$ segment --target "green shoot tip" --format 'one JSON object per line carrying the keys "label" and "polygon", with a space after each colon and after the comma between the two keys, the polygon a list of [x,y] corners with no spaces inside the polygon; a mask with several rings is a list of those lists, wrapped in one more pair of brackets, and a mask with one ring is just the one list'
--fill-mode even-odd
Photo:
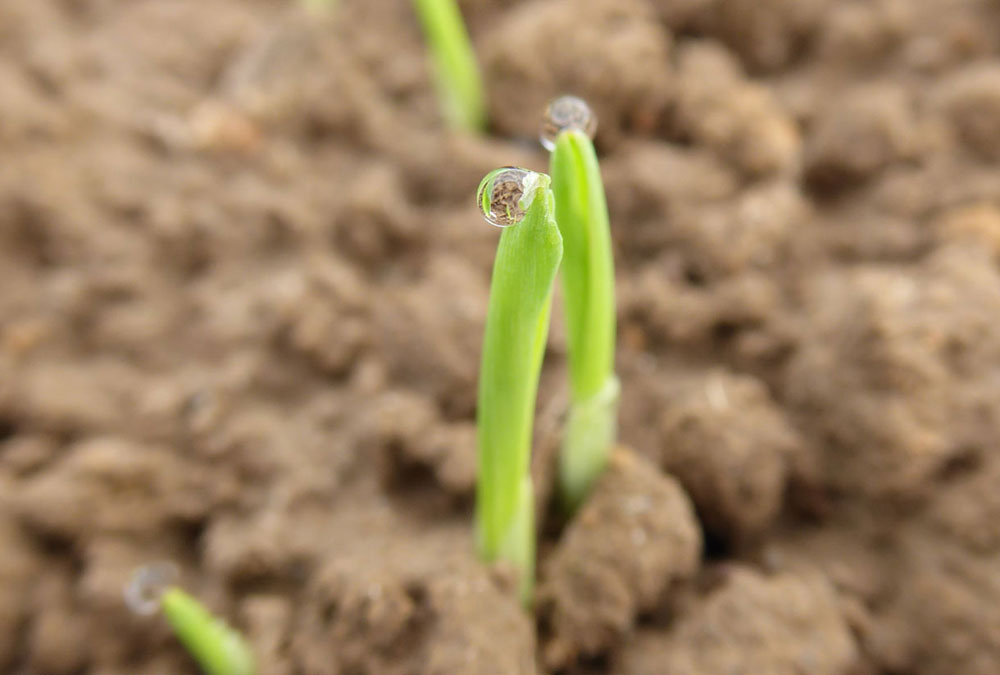
{"label": "green shoot tip", "polygon": [[487,222],[498,227],[506,227],[518,224],[523,220],[537,193],[549,187],[550,179],[544,174],[517,167],[503,167],[490,172],[482,179],[477,192],[477,201],[480,211]]}
{"label": "green shoot tip", "polygon": [[124,589],[124,599],[127,607],[135,614],[142,616],[149,616],[159,611],[161,598],[164,592],[178,581],[180,575],[178,565],[168,561],[163,561],[139,567],[133,573],[129,582]]}
{"label": "green shoot tip", "polygon": [[540,141],[544,148],[550,152],[555,149],[557,139],[560,133],[571,130],[581,131],[591,139],[595,136],[597,127],[597,117],[585,101],[575,96],[562,96],[550,102],[544,113],[540,134]]}

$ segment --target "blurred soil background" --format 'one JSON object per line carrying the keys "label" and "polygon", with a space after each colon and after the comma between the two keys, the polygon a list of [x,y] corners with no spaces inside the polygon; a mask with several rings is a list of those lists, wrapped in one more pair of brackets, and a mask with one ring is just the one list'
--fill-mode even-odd
{"label": "blurred soil background", "polygon": [[[183,585],[242,630],[255,647],[262,675],[620,674],[625,675],[996,675],[1000,665],[1000,2],[985,0],[473,0],[462,3],[488,88],[491,134],[471,139],[444,130],[411,4],[402,0],[342,0],[327,17],[281,1],[114,0],[0,0],[0,672],[21,675],[196,673],[159,618],[136,618],[123,606],[122,589],[135,566],[168,558],[183,567]],[[474,191],[485,172],[501,165],[548,166],[535,137],[546,101],[562,93],[580,94],[596,108],[618,269],[622,446],[584,510],[566,527],[549,518],[540,545],[540,584],[534,616],[519,609],[507,570],[483,568],[471,555],[475,385],[496,230],[481,221]],[[565,405],[565,339],[556,318],[541,388],[535,466],[543,511]]]}

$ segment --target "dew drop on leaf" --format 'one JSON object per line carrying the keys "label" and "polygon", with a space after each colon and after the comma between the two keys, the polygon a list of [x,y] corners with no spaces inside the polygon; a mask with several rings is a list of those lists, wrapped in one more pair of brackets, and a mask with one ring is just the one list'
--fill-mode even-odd
{"label": "dew drop on leaf", "polygon": [[545,111],[540,134],[541,144],[549,151],[554,150],[558,136],[563,130],[576,130],[584,132],[589,138],[593,139],[597,128],[597,119],[586,102],[576,96],[562,96],[550,102]]}
{"label": "dew drop on leaf", "polygon": [[538,173],[526,169],[514,167],[505,167],[495,170],[486,175],[480,184],[477,195],[477,202],[482,213],[487,222],[498,227],[507,227],[519,223],[523,218],[534,197],[534,193],[538,186],[540,177]]}
{"label": "dew drop on leaf", "polygon": [[143,566],[134,571],[130,580],[124,591],[125,603],[132,612],[139,615],[151,615],[158,610],[161,596],[168,588],[176,583],[179,577],[179,569],[174,563],[165,561]]}

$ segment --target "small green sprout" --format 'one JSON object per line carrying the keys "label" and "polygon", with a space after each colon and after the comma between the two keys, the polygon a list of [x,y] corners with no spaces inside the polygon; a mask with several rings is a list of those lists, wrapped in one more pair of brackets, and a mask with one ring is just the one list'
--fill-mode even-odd
{"label": "small green sprout", "polygon": [[318,15],[322,15],[328,13],[332,13],[337,4],[337,0],[301,0],[301,2],[306,11]]}
{"label": "small green sprout", "polygon": [[454,128],[477,133],[484,129],[486,117],[482,84],[476,58],[458,6],[454,0],[413,0],[431,52],[435,81],[447,121]]}
{"label": "small green sprout", "polygon": [[542,144],[551,151],[550,166],[558,225],[564,241],[565,253],[562,275],[566,318],[572,400],[559,463],[560,490],[564,506],[571,511],[579,505],[604,469],[617,435],[617,413],[620,387],[614,369],[616,330],[613,257],[607,206],[596,153],[591,139],[596,130],[596,119],[585,102],[576,97],[564,96],[552,102],[546,110],[540,137]]}
{"label": "small green sprout", "polygon": [[178,574],[177,567],[170,563],[157,563],[136,569],[125,591],[126,604],[136,614],[149,615],[161,610],[178,639],[207,675],[253,675],[255,671],[253,654],[241,635],[219,619],[215,617],[198,601],[175,585]]}
{"label": "small green sprout", "polygon": [[512,563],[519,573],[522,599],[529,604],[533,590],[535,546],[534,503],[530,471],[531,444],[538,381],[548,333],[553,284],[562,256],[562,240],[553,215],[554,202],[548,175],[508,166],[489,173],[480,184],[477,199],[486,221],[503,228],[495,260],[485,329],[479,385],[477,419],[478,468],[476,509],[478,550],[485,561],[502,560]]}

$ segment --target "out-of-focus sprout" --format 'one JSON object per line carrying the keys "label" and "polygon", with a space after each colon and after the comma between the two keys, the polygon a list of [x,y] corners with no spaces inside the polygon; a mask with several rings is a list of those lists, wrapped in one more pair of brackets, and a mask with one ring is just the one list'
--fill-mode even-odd
{"label": "out-of-focus sprout", "polygon": [[476,133],[481,132],[485,126],[486,116],[482,83],[475,55],[460,11],[455,0],[413,0],[429,47],[437,89],[446,119],[453,128]]}
{"label": "out-of-focus sprout", "polygon": [[337,0],[301,0],[302,6],[309,12],[317,14],[320,14],[333,12],[337,5]]}
{"label": "out-of-focus sprout", "polygon": [[155,563],[137,569],[125,589],[125,602],[135,614],[150,615],[160,610],[179,640],[207,675],[254,675],[255,663],[252,652],[240,634],[220,619],[215,617],[198,601],[175,585],[179,574],[176,566],[171,563]]}

